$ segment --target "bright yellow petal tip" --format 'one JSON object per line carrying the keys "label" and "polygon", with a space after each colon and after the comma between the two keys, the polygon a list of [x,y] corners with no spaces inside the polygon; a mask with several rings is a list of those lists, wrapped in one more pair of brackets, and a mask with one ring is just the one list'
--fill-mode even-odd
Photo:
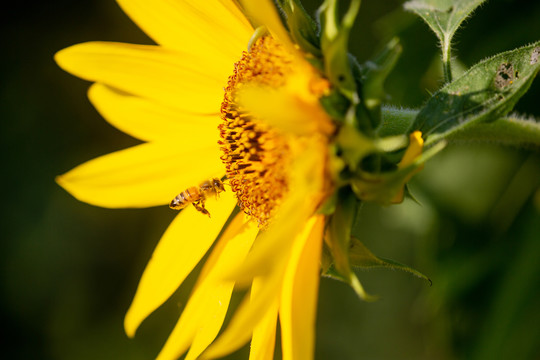
{"label": "bright yellow petal tip", "polygon": [[410,134],[410,142],[408,147],[401,161],[398,166],[399,168],[403,168],[411,164],[415,161],[417,157],[421,155],[423,148],[424,141],[421,131],[415,131]]}
{"label": "bright yellow petal tip", "polygon": [[[413,163],[422,154],[424,142],[421,131],[415,131],[409,135],[410,140],[409,145],[403,157],[398,165],[398,170],[406,167]],[[395,196],[392,198],[391,203],[402,203],[404,196],[404,185],[403,185]],[[409,181],[413,175],[417,173],[423,169],[423,164],[417,168],[417,169],[404,179],[404,184]]]}

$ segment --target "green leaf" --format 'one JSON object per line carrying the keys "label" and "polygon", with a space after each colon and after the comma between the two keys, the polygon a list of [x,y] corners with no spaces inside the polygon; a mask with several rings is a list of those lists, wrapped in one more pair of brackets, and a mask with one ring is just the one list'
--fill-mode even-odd
{"label": "green leaf", "polygon": [[350,262],[352,266],[364,269],[375,268],[388,268],[394,270],[398,270],[410,273],[429,282],[431,287],[432,282],[428,277],[415,269],[392,260],[380,258],[376,256],[359,240],[353,236],[349,252]]}
{"label": "green leaf", "polygon": [[540,147],[540,122],[533,118],[524,118],[517,115],[512,115],[487,123],[474,124],[454,133],[447,138],[450,141],[457,141],[492,142],[506,145],[510,145],[522,147],[529,147],[531,146]]}
{"label": "green leaf", "polygon": [[[446,138],[450,142],[489,142],[504,145],[508,145],[520,147],[536,147],[540,146],[540,120],[533,117],[525,117],[517,114],[513,114],[490,122],[479,123],[475,123],[460,129],[454,132]],[[406,108],[397,108],[391,107],[382,107],[382,123],[376,134],[381,137],[389,137],[394,135],[407,133],[419,112],[420,111]]]}
{"label": "green leaf", "polygon": [[451,41],[456,31],[462,23],[478,6],[482,4],[486,0],[411,0],[404,4],[405,9],[414,12],[424,20],[435,33],[440,41],[442,53],[443,67],[446,82],[452,81],[451,66],[450,62],[451,60]]}
{"label": "green leaf", "polygon": [[459,78],[446,86],[434,94],[417,116],[412,128],[421,131],[426,139],[426,146],[468,126],[483,122],[492,121],[506,115],[526,92],[540,69],[540,62],[537,58],[540,51],[540,42],[514,50],[502,53],[485,60],[474,66]]}
{"label": "green leaf", "polygon": [[479,6],[487,0],[411,0],[404,4],[405,9],[412,11],[422,18],[431,28],[442,42],[446,38],[449,42],[456,31],[464,20]]}

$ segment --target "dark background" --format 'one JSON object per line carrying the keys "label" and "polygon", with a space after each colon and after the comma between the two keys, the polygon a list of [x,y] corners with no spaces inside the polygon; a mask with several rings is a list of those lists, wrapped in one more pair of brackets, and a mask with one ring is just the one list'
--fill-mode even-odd
{"label": "dark background", "polygon": [[[152,43],[111,0],[55,1],[45,2],[12,2],[0,23],[4,41],[0,62],[2,71],[0,87],[2,182],[0,320],[2,324],[2,357],[8,359],[151,359],[157,354],[176,320],[178,309],[189,289],[182,288],[174,298],[142,325],[135,340],[128,340],[123,332],[123,318],[151,252],[174,215],[166,208],[115,210],[97,208],[77,201],[55,184],[54,177],[91,158],[133,145],[138,142],[110,126],[97,114],[86,98],[87,83],[61,71],[53,61],[54,52],[76,43],[93,40]],[[460,144],[450,147],[430,162],[411,184],[421,206],[407,200],[403,205],[385,208],[372,205],[364,207],[356,233],[378,255],[412,265],[433,279],[433,287],[407,274],[384,270],[358,273],[368,291],[381,297],[376,303],[360,302],[346,285],[322,279],[317,332],[317,359],[540,359],[540,203],[540,155],[537,149],[523,150],[486,144]],[[364,1],[350,47],[361,62],[369,58],[391,35],[400,35],[405,51],[387,84],[391,104],[418,108],[441,83],[436,38],[421,21],[401,10],[399,1]],[[540,2],[532,1],[491,0],[477,11],[457,34],[454,53],[467,68],[486,57],[536,41],[540,34]],[[537,79],[515,110],[540,117],[540,83]],[[312,11],[317,6],[315,1],[304,3]],[[230,358],[246,357],[246,349]]]}

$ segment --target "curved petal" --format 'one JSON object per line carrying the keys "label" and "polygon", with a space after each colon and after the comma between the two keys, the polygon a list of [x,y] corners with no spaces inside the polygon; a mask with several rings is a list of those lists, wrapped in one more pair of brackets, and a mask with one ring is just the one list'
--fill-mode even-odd
{"label": "curved petal", "polygon": [[159,44],[191,53],[201,54],[214,58],[218,61],[236,61],[246,47],[253,31],[249,23],[241,13],[233,1],[211,0],[200,1],[158,0],[151,1],[141,0],[117,0],[122,8],[139,27]]}
{"label": "curved petal", "polygon": [[[422,153],[424,142],[421,131],[413,131],[409,136],[410,141],[408,146],[399,164],[398,165],[398,169],[403,169],[412,164]],[[417,169],[413,171],[402,180],[403,184],[391,201],[393,203],[399,203],[403,201],[405,189],[405,185],[412,177],[415,174],[423,169],[423,165],[417,167]]]}
{"label": "curved petal", "polygon": [[182,211],[171,224],[159,242],[143,274],[133,301],[126,315],[124,323],[125,330],[128,336],[133,337],[137,328],[144,319],[167,300],[176,290],[200,260],[212,244],[229,217],[236,204],[236,199],[233,193],[229,191],[222,194],[219,200],[209,204],[208,208],[213,218],[209,218],[190,206]]}
{"label": "curved petal", "polygon": [[257,278],[254,279],[254,283],[261,282],[260,291],[252,292],[250,300],[247,296],[236,311],[233,318],[228,326],[220,336],[202,355],[202,359],[211,359],[218,358],[233,352],[249,341],[253,330],[275,305],[281,289],[282,279],[282,273],[280,274],[276,271],[274,276]]}
{"label": "curved petal", "polygon": [[[200,321],[196,322],[198,326],[194,335],[191,345],[187,354],[184,360],[196,360],[199,356],[217,336],[225,319],[233,289],[235,283],[221,283],[215,284],[213,288],[205,287],[206,292],[199,298],[200,300],[197,304],[197,310]],[[175,360],[179,357],[164,357],[163,359]],[[157,359],[162,360],[161,357]]]}
{"label": "curved petal", "polygon": [[223,173],[223,165],[219,158],[221,154],[217,144],[211,144],[212,137],[200,135],[195,139],[188,138],[184,144],[183,139],[176,143],[171,142],[147,143],[106,155],[89,161],[60,176],[56,179],[59,184],[76,198],[87,203],[99,206],[112,208],[129,207],[147,207],[167,204],[179,193],[190,186],[195,186],[204,180]]}
{"label": "curved petal", "polygon": [[[312,135],[316,133],[322,133],[331,134],[334,129],[332,124],[328,116],[318,102],[311,102],[310,99],[303,99],[297,96],[298,92],[289,92],[282,89],[274,89],[267,87],[248,87],[242,89],[239,93],[239,102],[252,113],[254,117],[263,121],[273,127],[281,130],[287,133],[298,135]],[[282,110],[287,108],[287,112]]]}
{"label": "curved petal", "polygon": [[314,358],[315,330],[318,290],[320,274],[320,263],[324,225],[324,216],[320,215],[316,217],[316,222],[300,254],[292,257],[286,272],[282,290],[279,314],[281,327],[283,360],[309,360]]}
{"label": "curved petal", "polygon": [[283,254],[281,258],[272,257],[277,264],[272,273],[267,276],[255,278],[253,282],[256,291],[252,291],[251,299],[245,299],[236,312],[229,325],[223,333],[208,349],[203,355],[203,358],[216,358],[232,352],[236,350],[248,341],[253,330],[272,309],[276,301],[278,301],[282,290],[284,275],[290,261],[297,262],[296,258],[298,258],[305,246],[306,242],[311,236],[312,231],[316,222],[316,217],[312,217],[307,224],[303,224],[301,233],[292,241],[293,245],[292,253],[287,254]]}
{"label": "curved petal", "polygon": [[124,93],[102,84],[97,83],[90,87],[88,95],[92,103],[104,118],[111,124],[120,130],[138,139],[145,141],[150,141],[167,139],[171,141],[193,137],[197,138],[198,134],[208,134],[209,138],[213,134],[218,135],[217,127],[221,118],[216,115],[207,115],[187,114],[170,107],[154,101]]}
{"label": "curved petal", "polygon": [[247,14],[254,19],[256,23],[266,26],[274,38],[278,39],[283,45],[287,47],[289,51],[294,54],[298,54],[298,51],[292,42],[288,32],[281,21],[280,17],[274,4],[271,0],[239,0],[244,6]]}
{"label": "curved petal", "polygon": [[[276,340],[276,332],[278,313],[279,302],[276,300],[269,308],[267,312],[258,324],[254,327],[251,343],[249,360],[273,360]],[[252,286],[252,294],[260,290],[255,288],[262,285],[260,281],[255,281]]]}
{"label": "curved petal", "polygon": [[244,214],[238,214],[228,227],[212,251],[200,275],[196,286],[177,324],[159,355],[158,360],[176,359],[192,344],[185,359],[196,359],[216,337],[223,323],[228,307],[234,284],[229,281],[220,281],[219,274],[225,269],[245,257],[255,238],[258,231],[257,226],[251,222],[246,223]]}
{"label": "curved petal", "polygon": [[233,62],[225,64],[216,63],[210,58],[206,58],[193,54],[187,54],[165,49],[155,46],[105,42],[89,42],[71,46],[58,52],[55,56],[58,65],[67,71],[86,80],[103,83],[128,93],[166,103],[170,106],[190,112],[218,114],[224,94],[223,88],[226,84],[229,76],[233,69]]}

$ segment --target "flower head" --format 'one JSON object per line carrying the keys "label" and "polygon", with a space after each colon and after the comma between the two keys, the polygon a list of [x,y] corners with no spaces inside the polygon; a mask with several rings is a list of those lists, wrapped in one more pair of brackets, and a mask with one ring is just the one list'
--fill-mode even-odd
{"label": "flower head", "polygon": [[[56,59],[62,68],[93,83],[88,94],[94,105],[111,124],[145,142],[140,145],[92,160],[59,177],[57,182],[82,201],[106,207],[146,207],[171,203],[173,208],[183,209],[167,229],[147,266],[125,320],[126,333],[132,337],[141,322],[172,295],[207,252],[208,257],[177,324],[158,358],[172,360],[187,352],[186,359],[218,357],[235,350],[251,339],[251,358],[272,358],[277,321],[279,317],[284,359],[313,359],[315,315],[323,239],[334,259],[334,273],[354,285],[355,279],[346,258],[348,249],[340,232],[332,232],[335,217],[343,212],[343,193],[355,200],[363,197],[384,202],[401,195],[404,183],[419,166],[417,159],[422,153],[418,140],[400,164],[394,163],[395,177],[381,176],[359,165],[371,155],[382,153],[380,142],[366,138],[352,120],[359,97],[353,94],[354,80],[341,83],[340,71],[347,75],[351,69],[342,67],[340,48],[313,43],[313,31],[298,31],[294,24],[304,24],[302,11],[291,2],[283,2],[291,20],[287,31],[271,1],[243,1],[241,8],[234,0],[174,1],[118,0],[125,12],[159,44],[151,46],[96,42],[76,45],[58,53]],[[234,287],[250,290],[219,338]],[[388,151],[403,149],[407,142],[398,140]],[[245,13],[265,28],[254,30]],[[360,150],[349,139],[360,140]],[[347,209],[343,219],[353,213]],[[374,175],[366,181],[365,174]]]}

